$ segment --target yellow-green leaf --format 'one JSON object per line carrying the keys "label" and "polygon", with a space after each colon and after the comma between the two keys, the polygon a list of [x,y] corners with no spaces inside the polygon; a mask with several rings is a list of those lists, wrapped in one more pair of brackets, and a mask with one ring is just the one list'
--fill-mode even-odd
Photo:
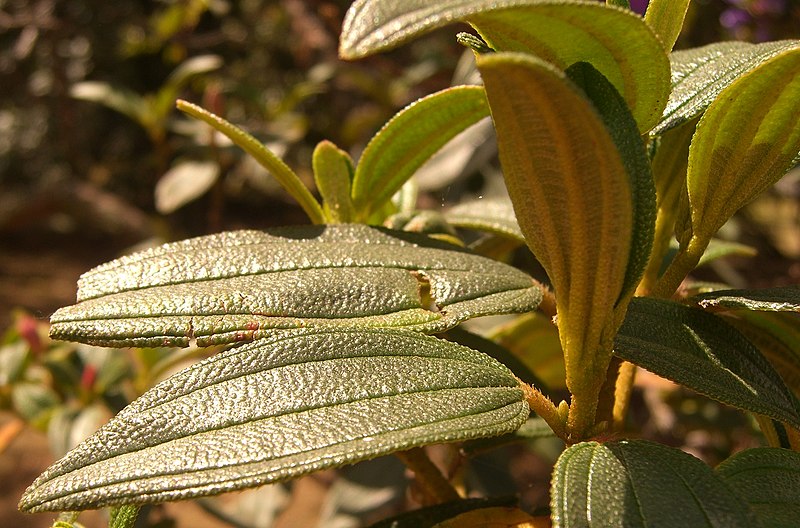
{"label": "yellow-green leaf", "polygon": [[323,210],[329,223],[344,223],[352,221],[353,209],[350,197],[351,183],[354,171],[353,162],[349,155],[331,142],[326,140],[319,143],[315,149],[312,158],[312,165],[317,188],[323,200]]}
{"label": "yellow-green leaf", "polygon": [[661,40],[664,48],[667,52],[671,51],[681,31],[690,0],[650,0],[644,18]]}
{"label": "yellow-green leaf", "polygon": [[624,165],[613,141],[594,108],[564,74],[548,64],[527,55],[515,53],[496,53],[478,57],[478,66],[483,77],[497,133],[500,158],[509,192],[519,223],[528,245],[547,272],[556,291],[559,330],[566,363],[567,384],[574,396],[579,392],[586,396],[599,389],[610,358],[615,305],[623,288],[631,246],[632,228],[632,192]]}
{"label": "yellow-green leaf", "polygon": [[740,208],[774,183],[790,169],[800,149],[800,47],[776,56],[742,77],[725,89],[709,107],[699,122],[690,147],[687,183],[692,235],[702,245]]}
{"label": "yellow-green leaf", "polygon": [[416,101],[397,114],[370,140],[356,167],[352,188],[352,198],[356,213],[363,219],[369,218],[370,214],[380,209],[427,160],[451,139],[471,125],[488,116],[488,109],[483,89],[477,86],[459,86],[446,89]]}
{"label": "yellow-green leaf", "polygon": [[388,2],[384,0],[357,0],[349,9],[343,26],[340,53],[344,58],[354,59],[392,47],[439,27],[465,20],[473,25],[494,49],[501,51],[520,51],[535,54],[563,69],[578,61],[589,62],[612,82],[631,108],[641,131],[648,131],[658,120],[668,98],[670,70],[666,54],[654,33],[636,14],[628,10],[593,2],[537,0],[444,0],[433,2],[426,0],[406,0],[402,2]]}

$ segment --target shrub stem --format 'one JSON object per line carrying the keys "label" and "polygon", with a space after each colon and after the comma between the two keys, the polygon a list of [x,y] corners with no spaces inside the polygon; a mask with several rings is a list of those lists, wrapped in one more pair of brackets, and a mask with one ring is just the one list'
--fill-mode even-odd
{"label": "shrub stem", "polygon": [[395,453],[398,458],[415,474],[415,478],[426,495],[430,497],[434,503],[442,503],[457,500],[460,498],[459,494],[438,468],[430,459],[423,448],[418,447],[408,450]]}

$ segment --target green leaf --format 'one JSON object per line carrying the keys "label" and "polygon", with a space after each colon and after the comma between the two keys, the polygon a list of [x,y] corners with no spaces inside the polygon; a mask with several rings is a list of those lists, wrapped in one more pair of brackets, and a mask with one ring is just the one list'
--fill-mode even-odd
{"label": "green leaf", "polygon": [[605,527],[646,527],[650,526],[751,528],[758,525],[746,503],[735,494],[725,482],[700,460],[679,450],[648,441],[636,440],[624,440],[605,443],[587,442],[574,445],[563,452],[556,464],[551,487],[551,503],[553,528],[585,527],[597,525]]}
{"label": "green leaf", "polygon": [[625,280],[618,302],[623,304],[632,296],[637,287],[647,265],[652,250],[656,215],[656,194],[654,180],[645,146],[638,132],[636,123],[622,98],[611,83],[589,63],[579,62],[569,67],[566,72],[569,78],[581,88],[598,112],[620,156],[629,180],[630,188],[632,192],[633,228],[630,256],[627,264]]}
{"label": "green leaf", "polygon": [[364,220],[381,208],[426,161],[453,137],[489,114],[483,88],[476,86],[459,86],[446,89],[416,101],[397,114],[370,140],[357,165],[353,182],[352,197],[356,213]]}
{"label": "green leaf", "polygon": [[345,223],[353,220],[353,208],[350,196],[351,192],[351,182],[354,172],[353,162],[349,155],[331,142],[326,140],[319,143],[313,152],[312,163],[315,181],[318,190],[323,200],[323,209],[329,223]]}
{"label": "green leaf", "polygon": [[789,450],[773,448],[757,448],[743,451],[726,460],[716,468],[716,473],[741,497],[745,500],[758,518],[761,526],[773,528],[791,528],[796,526],[800,517],[800,454]]}
{"label": "green leaf", "polygon": [[139,512],[140,506],[136,505],[121,505],[123,506],[116,507],[111,510],[109,524],[109,528],[133,528],[135,524]]}
{"label": "green leaf", "polygon": [[343,27],[340,51],[343,58],[354,59],[395,46],[433,29],[461,20],[472,24],[491,47],[499,51],[520,51],[534,54],[562,69],[580,61],[589,62],[612,82],[631,108],[641,131],[645,132],[657,123],[669,93],[669,67],[667,57],[659,41],[648,26],[634,12],[593,2],[574,2],[535,0],[449,0],[434,2],[423,0],[408,0],[401,2],[388,2],[384,0],[359,0],[348,10]]}
{"label": "green leaf", "polygon": [[697,308],[682,305],[669,301],[646,298],[635,298],[630,304],[626,318],[615,340],[615,354],[658,375],[688,387],[702,394],[732,406],[771,417],[798,426],[800,420],[793,396],[779,375],[754,345],[733,327],[720,318]]}
{"label": "green leaf", "polygon": [[648,4],[644,19],[651,27],[661,40],[664,48],[667,52],[671,51],[681,31],[690,0],[650,0]]}
{"label": "green leaf", "polygon": [[79,510],[109,505],[149,503],[215,494],[297,477],[321,469],[335,467],[422,445],[501,435],[519,428],[530,414],[517,380],[508,369],[480,352],[415,332],[386,329],[307,329],[277,333],[273,337],[236,347],[186,369],[151,389],[79,446],[44,472],[25,493],[19,506],[25,511]]}
{"label": "green leaf", "polygon": [[444,213],[446,219],[452,226],[483,231],[500,235],[517,241],[524,244],[525,240],[516,218],[511,201],[507,199],[481,199],[470,201],[453,206]]}
{"label": "green leaf", "polygon": [[200,107],[182,100],[178,100],[177,108],[191,116],[206,123],[229,138],[238,146],[253,157],[258,163],[272,174],[281,185],[300,205],[314,224],[324,224],[324,214],[320,205],[296,174],[281,160],[270,151],[258,140],[240,128],[232,124],[221,117],[211,113]]}
{"label": "green leaf", "polygon": [[788,40],[756,44],[741,42],[723,42],[692,49],[673,52],[670,56],[673,88],[661,120],[650,134],[659,135],[667,130],[699,116],[719,95],[725,89],[739,77],[779,54],[798,47],[800,41],[795,40],[789,41]]}
{"label": "green leaf", "polygon": [[704,309],[743,309],[759,311],[777,311],[800,312],[800,286],[787,286],[783,287],[769,288],[754,290],[720,290],[696,295],[691,299]]}
{"label": "green leaf", "polygon": [[56,339],[74,340],[107,346],[185,346],[195,341],[201,346],[257,339],[276,329],[305,327],[404,326],[428,333],[439,333],[471,317],[534,310],[542,294],[529,276],[511,266],[473,254],[462,248],[419,235],[357,225],[281,228],[266,232],[246,231],[224,233],[169,244],[106,263],[84,274],[79,281],[78,304],[58,310],[52,317],[51,335]]}
{"label": "green leaf", "polygon": [[687,183],[690,208],[692,236],[705,243],[736,211],[778,180],[792,167],[800,149],[800,120],[796,119],[800,111],[800,45],[794,49],[775,56],[752,71],[742,76],[724,90],[708,108],[699,122],[690,147]]}
{"label": "green leaf", "polygon": [[561,71],[533,57],[517,53],[494,53],[476,58],[483,78],[497,133],[501,165],[518,221],[529,247],[547,272],[557,295],[558,325],[566,360],[567,385],[574,396],[580,392],[590,400],[595,399],[610,359],[615,307],[624,287],[633,231],[632,194],[626,170],[614,143],[594,108]]}
{"label": "green leaf", "polygon": [[722,314],[729,323],[735,327],[764,354],[780,373],[784,381],[796,394],[800,396],[800,325],[795,314],[783,312],[756,312],[748,310],[737,310]]}

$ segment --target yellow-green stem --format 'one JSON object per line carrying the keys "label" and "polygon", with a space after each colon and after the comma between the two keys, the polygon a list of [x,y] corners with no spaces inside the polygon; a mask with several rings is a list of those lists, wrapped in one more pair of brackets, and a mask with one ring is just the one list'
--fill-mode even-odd
{"label": "yellow-green stem", "polygon": [[651,292],[651,296],[662,298],[670,298],[678,289],[685,278],[698,264],[707,244],[701,242],[693,237],[687,247],[679,251],[664,273],[658,281]]}
{"label": "yellow-green stem", "polygon": [[523,390],[527,401],[532,411],[544,420],[550,427],[556,435],[566,441],[567,439],[567,432],[565,422],[554,403],[546,396],[533,386],[520,382],[520,386]]}
{"label": "yellow-green stem", "polygon": [[629,362],[623,361],[620,366],[615,389],[614,405],[612,415],[612,430],[616,431],[620,431],[624,429],[637,370],[637,366]]}
{"label": "yellow-green stem", "polygon": [[396,455],[410,470],[414,472],[416,480],[424,491],[424,493],[430,497],[434,503],[442,503],[457,500],[461,497],[455,489],[428,457],[423,448],[412,448],[412,449],[396,453]]}

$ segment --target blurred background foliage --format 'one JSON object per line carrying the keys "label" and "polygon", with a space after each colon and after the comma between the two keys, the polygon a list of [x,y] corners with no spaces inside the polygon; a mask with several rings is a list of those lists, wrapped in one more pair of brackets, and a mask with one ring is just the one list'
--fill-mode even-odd
{"label": "blurred background foliage", "polygon": [[[256,135],[310,183],[312,150],[319,141],[329,139],[356,157],[374,132],[399,109],[424,95],[469,78],[453,28],[441,30],[394,51],[353,63],[339,61],[336,53],[341,22],[351,0],[211,0],[0,0],[0,351],[0,472],[1,490],[0,525],[32,525],[37,522],[14,512],[18,493],[43,469],[48,457],[59,456],[140,393],[173,370],[214,351],[129,349],[118,351],[48,341],[46,319],[54,308],[73,302],[78,274],[137,246],[228,229],[305,223],[305,216],[260,167],[224,139],[174,109],[176,97],[196,102]],[[343,482],[326,473],[292,484],[242,495],[235,508],[209,501],[201,505],[221,519],[232,514],[268,522],[281,512],[326,518],[330,526],[352,526],[391,512],[405,501],[404,488],[387,479],[403,472],[397,464],[360,475],[357,465]],[[758,257],[721,260],[698,278],[743,286],[773,286],[800,282],[800,172],[796,169],[724,227],[723,237],[756,247]],[[699,396],[675,398],[675,387],[645,377],[634,413],[646,432],[663,442],[681,446],[712,462],[752,442],[753,423]],[[694,0],[677,49],[732,39],[755,41],[800,38],[800,0]],[[436,162],[421,179],[423,205],[437,206],[498,193],[498,173],[485,129]],[[546,442],[533,451],[510,451],[484,463],[484,485],[497,494],[523,489],[523,504],[536,506],[547,495],[545,475],[559,449]],[[17,440],[27,424],[48,434],[33,460],[26,444]],[[152,525],[173,526],[170,512],[154,511],[145,516]],[[323,500],[297,503],[289,489]],[[632,7],[642,13],[647,1],[635,0]],[[521,457],[510,472],[496,470]],[[475,154],[488,142],[490,154]]]}

